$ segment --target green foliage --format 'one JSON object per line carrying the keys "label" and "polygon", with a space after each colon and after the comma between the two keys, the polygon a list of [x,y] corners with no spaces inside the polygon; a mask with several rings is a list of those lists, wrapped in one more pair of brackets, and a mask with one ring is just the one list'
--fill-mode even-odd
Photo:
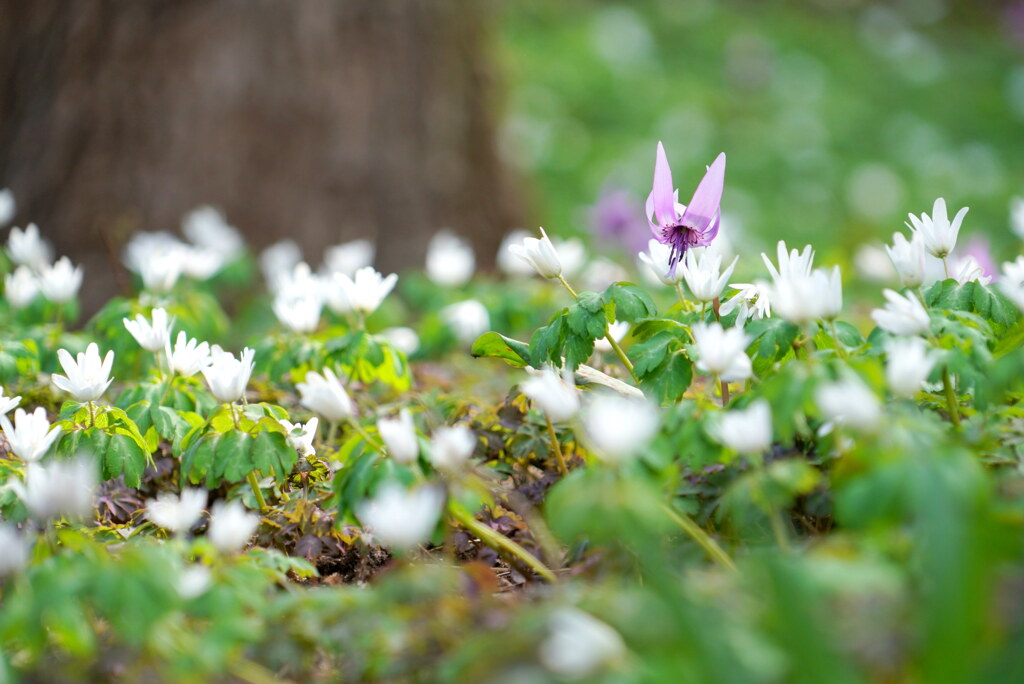
{"label": "green foliage", "polygon": [[258,406],[249,406],[242,410],[232,406],[222,406],[207,420],[194,426],[180,439],[182,483],[203,484],[208,488],[215,488],[224,482],[233,483],[242,481],[253,471],[272,476],[279,485],[286,480],[298,461],[298,453],[288,442],[286,430],[279,422],[280,408],[265,403]]}
{"label": "green foliage", "polygon": [[57,444],[57,455],[71,457],[81,453],[94,454],[98,459],[102,478],[108,480],[123,475],[126,486],[139,487],[143,471],[150,462],[151,446],[135,422],[124,410],[114,407],[92,407],[74,402],[67,402],[60,413],[66,418],[56,422],[64,431]]}

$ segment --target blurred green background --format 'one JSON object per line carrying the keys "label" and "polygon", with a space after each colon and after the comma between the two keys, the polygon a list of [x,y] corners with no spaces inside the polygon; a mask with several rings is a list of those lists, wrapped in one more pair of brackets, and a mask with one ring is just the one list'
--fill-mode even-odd
{"label": "blurred green background", "polygon": [[[952,208],[971,206],[961,235],[989,234],[997,253],[1015,240],[1008,228],[1008,199],[1024,192],[1024,3],[953,2],[941,0],[755,2],[740,0],[641,0],[630,2],[536,2],[505,3],[500,19],[499,64],[508,89],[502,149],[530,182],[535,213],[550,231],[586,233],[594,224],[595,213],[587,210],[605,196],[599,218],[614,213],[619,202],[633,207],[642,228],[642,201],[650,189],[656,140],[664,141],[683,203],[716,153],[726,151],[728,160],[723,226],[739,247],[766,248],[778,239],[811,243],[832,256],[875,238],[887,242],[909,213],[930,212],[933,199],[944,196]],[[612,188],[630,192],[632,205],[607,196]]]}

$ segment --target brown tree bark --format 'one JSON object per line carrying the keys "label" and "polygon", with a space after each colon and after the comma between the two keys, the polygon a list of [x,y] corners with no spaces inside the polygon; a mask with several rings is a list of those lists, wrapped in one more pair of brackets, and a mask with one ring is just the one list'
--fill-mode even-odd
{"label": "brown tree bark", "polygon": [[483,264],[491,260],[504,231],[519,222],[518,206],[497,154],[493,114],[493,79],[487,56],[487,0],[91,0],[87,2],[0,0],[0,186],[10,185],[19,201],[18,224],[34,220],[65,254],[86,265],[88,308],[114,292],[110,261],[132,230],[176,230],[183,214],[203,202],[219,206],[257,249],[288,235],[297,240],[314,266],[324,246],[361,236],[377,238],[379,268],[398,269],[421,264],[426,243],[437,228],[448,226],[472,239]]}

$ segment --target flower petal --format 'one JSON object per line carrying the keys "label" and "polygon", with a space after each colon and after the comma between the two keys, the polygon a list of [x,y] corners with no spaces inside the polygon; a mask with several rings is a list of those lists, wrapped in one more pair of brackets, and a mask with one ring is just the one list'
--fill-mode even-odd
{"label": "flower petal", "polygon": [[[719,211],[724,185],[726,158],[724,153],[720,153],[711,165],[695,191],[692,200],[688,205],[684,217],[684,224],[700,232],[705,232],[714,223]],[[713,228],[717,234],[717,225]]]}
{"label": "flower petal", "polygon": [[676,219],[674,202],[675,196],[671,172],[662,143],[659,141],[657,149],[656,160],[651,197],[649,204],[653,203],[653,211],[661,225],[672,224]]}

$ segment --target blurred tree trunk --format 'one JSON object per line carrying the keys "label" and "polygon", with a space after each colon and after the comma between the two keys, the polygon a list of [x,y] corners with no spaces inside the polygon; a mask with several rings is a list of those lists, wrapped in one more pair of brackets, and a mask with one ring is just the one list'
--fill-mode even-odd
{"label": "blurred tree trunk", "polygon": [[131,230],[176,230],[183,213],[204,202],[219,206],[257,249],[286,236],[296,239],[314,267],[324,246],[361,236],[377,237],[379,268],[397,269],[421,264],[425,245],[435,230],[446,225],[473,240],[482,264],[489,263],[505,230],[518,223],[518,208],[496,151],[492,80],[487,51],[487,0],[97,0],[71,3],[58,0],[0,0],[0,186],[10,185],[19,201],[18,222],[36,221],[62,252],[87,265],[87,308],[115,292],[110,270]]}

